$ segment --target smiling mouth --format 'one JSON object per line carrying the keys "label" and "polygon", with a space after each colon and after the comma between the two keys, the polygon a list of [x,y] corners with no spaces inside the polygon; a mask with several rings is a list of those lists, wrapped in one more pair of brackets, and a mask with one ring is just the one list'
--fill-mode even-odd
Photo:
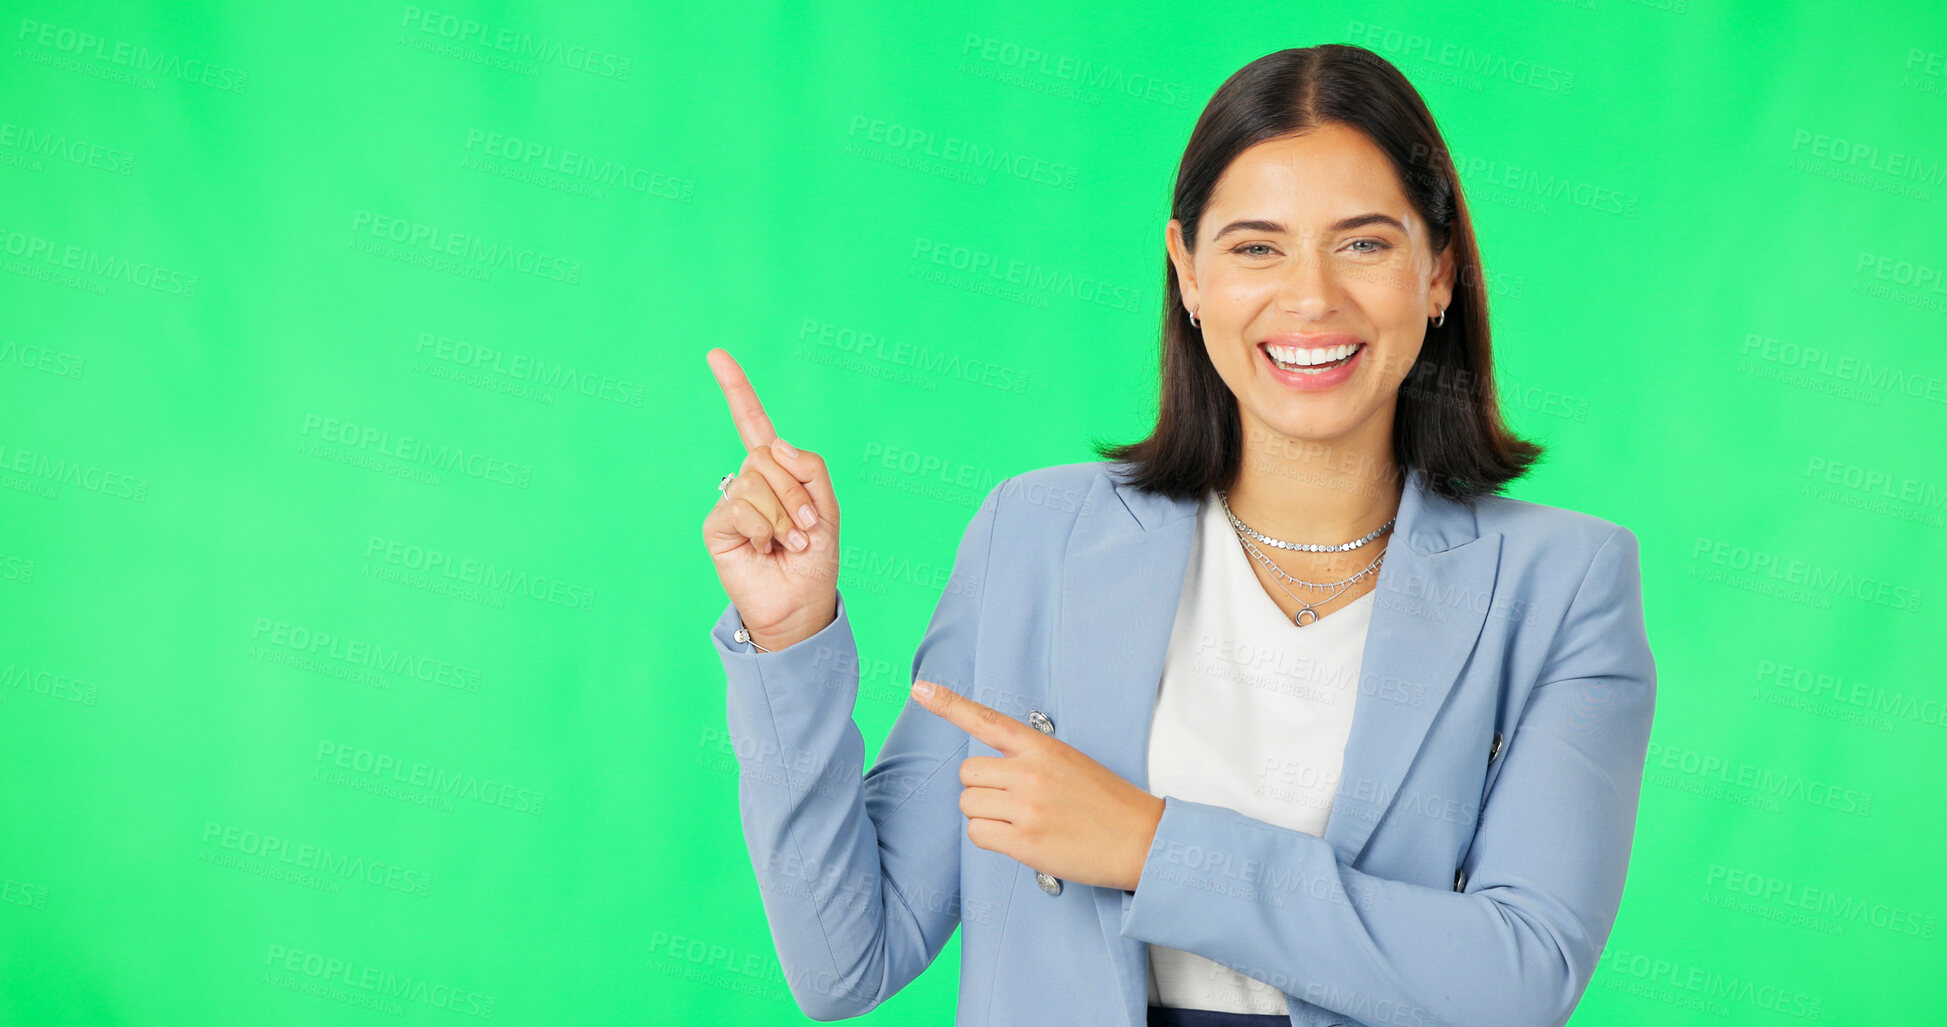
{"label": "smiling mouth", "polygon": [[1295,357],[1295,362],[1282,359],[1267,344],[1260,344],[1260,348],[1276,367],[1284,371],[1303,374],[1319,374],[1349,363],[1366,345],[1362,342],[1347,347],[1342,346],[1311,350],[1299,349],[1283,349],[1286,354]]}

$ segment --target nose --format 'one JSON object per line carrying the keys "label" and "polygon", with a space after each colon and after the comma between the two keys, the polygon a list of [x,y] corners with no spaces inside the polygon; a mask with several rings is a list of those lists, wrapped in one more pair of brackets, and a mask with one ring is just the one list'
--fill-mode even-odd
{"label": "nose", "polygon": [[1294,256],[1282,263],[1277,299],[1284,311],[1310,321],[1324,320],[1337,310],[1342,292],[1342,284],[1331,261],[1320,255],[1308,244],[1302,244],[1295,248]]}

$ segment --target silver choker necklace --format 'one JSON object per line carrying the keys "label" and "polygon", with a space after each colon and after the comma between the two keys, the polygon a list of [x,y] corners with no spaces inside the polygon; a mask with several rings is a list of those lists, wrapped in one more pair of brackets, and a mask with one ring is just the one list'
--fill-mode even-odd
{"label": "silver choker necklace", "polygon": [[1279,548],[1308,552],[1343,552],[1355,550],[1372,542],[1393,527],[1397,517],[1392,518],[1368,534],[1354,541],[1338,544],[1318,544],[1296,543],[1269,537],[1258,532],[1242,522],[1228,507],[1225,491],[1220,490],[1217,494],[1227,519],[1235,529],[1264,544]]}

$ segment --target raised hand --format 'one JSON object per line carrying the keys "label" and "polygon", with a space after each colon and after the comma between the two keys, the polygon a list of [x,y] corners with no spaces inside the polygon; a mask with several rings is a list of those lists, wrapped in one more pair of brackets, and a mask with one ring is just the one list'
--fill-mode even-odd
{"label": "raised hand", "polygon": [[722,584],[755,642],[766,650],[779,650],[817,632],[835,620],[839,561],[839,509],[824,461],[813,451],[794,448],[777,435],[745,373],[725,350],[713,347],[706,357],[728,404],[733,422],[747,453],[736,477],[703,521],[704,539]]}

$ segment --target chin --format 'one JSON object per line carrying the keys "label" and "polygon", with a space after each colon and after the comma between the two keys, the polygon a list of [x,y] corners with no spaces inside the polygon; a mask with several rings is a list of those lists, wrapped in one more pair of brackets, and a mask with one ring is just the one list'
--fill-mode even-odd
{"label": "chin", "polygon": [[1346,441],[1359,434],[1361,426],[1369,424],[1376,418],[1384,418],[1390,425],[1392,414],[1389,405],[1359,401],[1368,398],[1362,393],[1334,390],[1330,393],[1297,397],[1285,392],[1259,397],[1260,401],[1252,411],[1263,428],[1288,438],[1325,445]]}
{"label": "chin", "polygon": [[1348,437],[1357,420],[1349,417],[1286,416],[1261,419],[1268,429],[1284,437],[1314,443],[1330,445]]}

